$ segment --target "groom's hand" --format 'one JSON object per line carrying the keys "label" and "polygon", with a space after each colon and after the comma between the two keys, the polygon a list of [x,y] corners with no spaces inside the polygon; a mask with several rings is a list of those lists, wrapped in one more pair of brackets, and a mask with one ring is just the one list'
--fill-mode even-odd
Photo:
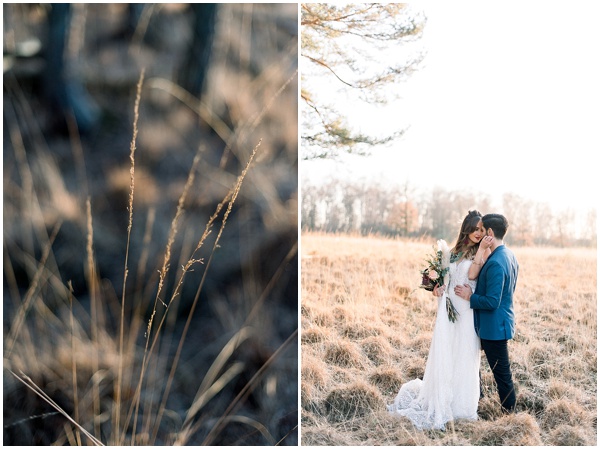
{"label": "groom's hand", "polygon": [[470,301],[470,296],[471,298],[472,292],[471,287],[467,284],[463,284],[465,285],[457,285],[454,290],[456,295],[467,301]]}

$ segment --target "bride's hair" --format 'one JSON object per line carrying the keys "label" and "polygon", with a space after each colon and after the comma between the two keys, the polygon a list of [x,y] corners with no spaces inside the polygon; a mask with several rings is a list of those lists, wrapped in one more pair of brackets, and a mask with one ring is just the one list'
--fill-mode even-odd
{"label": "bride's hair", "polygon": [[480,212],[476,210],[473,211],[469,211],[462,223],[456,243],[451,251],[454,254],[458,254],[462,252],[465,259],[472,259],[477,251],[479,246],[479,243],[469,247],[469,240],[468,235],[475,231],[479,222],[483,218]]}

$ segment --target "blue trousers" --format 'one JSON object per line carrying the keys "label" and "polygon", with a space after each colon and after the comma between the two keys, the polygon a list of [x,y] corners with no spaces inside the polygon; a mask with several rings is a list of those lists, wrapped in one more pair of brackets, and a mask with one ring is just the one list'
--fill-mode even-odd
{"label": "blue trousers", "polygon": [[500,400],[502,407],[505,412],[514,412],[516,400],[516,396],[510,366],[507,344],[507,340],[489,340],[481,339],[481,346],[485,354],[494,376],[498,389]]}

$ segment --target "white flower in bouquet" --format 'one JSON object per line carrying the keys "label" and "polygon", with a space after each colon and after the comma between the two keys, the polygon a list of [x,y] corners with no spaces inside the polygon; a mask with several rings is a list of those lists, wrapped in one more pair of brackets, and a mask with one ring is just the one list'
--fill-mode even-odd
{"label": "white flower in bouquet", "polygon": [[[441,239],[437,241],[438,251],[441,251],[441,265],[442,269],[448,268],[450,264],[450,249],[447,244],[445,240]],[[449,270],[445,270],[444,279],[443,285],[448,285],[449,275]]]}

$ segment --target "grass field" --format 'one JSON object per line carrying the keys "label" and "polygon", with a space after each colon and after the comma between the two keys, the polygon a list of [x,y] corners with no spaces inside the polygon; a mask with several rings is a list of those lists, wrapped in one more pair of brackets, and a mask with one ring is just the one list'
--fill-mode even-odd
{"label": "grass field", "polygon": [[502,417],[492,374],[482,353],[482,378],[485,396],[479,403],[479,421],[457,421],[447,426],[447,431],[417,431],[407,419],[389,415],[384,405],[392,403],[401,384],[423,375],[435,319],[436,305],[430,293],[418,288],[425,257],[432,252],[433,241],[390,240],[373,237],[341,236],[305,233],[301,241],[302,269],[301,330],[301,440],[303,445],[596,445],[597,337],[596,249],[512,248],[521,264],[515,303],[517,335],[508,345],[517,392],[517,414]]}

